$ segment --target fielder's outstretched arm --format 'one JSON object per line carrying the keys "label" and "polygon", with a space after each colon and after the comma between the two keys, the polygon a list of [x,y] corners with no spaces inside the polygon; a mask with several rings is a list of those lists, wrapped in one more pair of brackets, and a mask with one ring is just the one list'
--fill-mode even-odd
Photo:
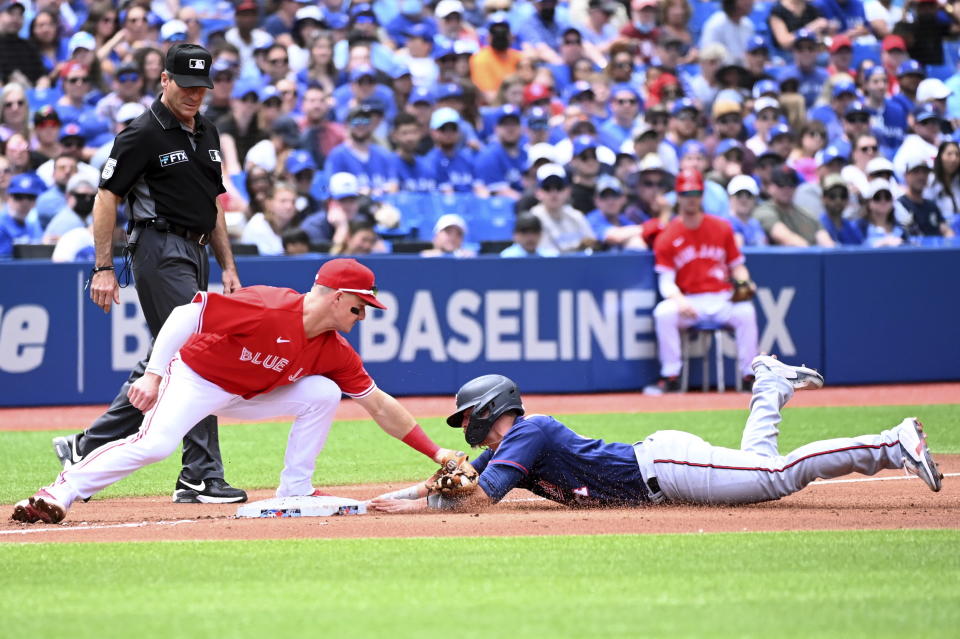
{"label": "fielder's outstretched arm", "polygon": [[444,464],[446,460],[460,456],[456,451],[440,447],[429,438],[406,408],[392,396],[377,388],[370,393],[355,399],[370,415],[379,426],[387,433],[440,464]]}

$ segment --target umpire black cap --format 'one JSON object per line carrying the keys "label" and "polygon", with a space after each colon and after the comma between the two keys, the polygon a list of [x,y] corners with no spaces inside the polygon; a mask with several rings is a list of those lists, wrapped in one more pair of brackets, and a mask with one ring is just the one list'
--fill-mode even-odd
{"label": "umpire black cap", "polygon": [[210,71],[212,63],[212,57],[209,51],[201,46],[188,43],[180,43],[172,46],[168,51],[166,56],[165,69],[178,86],[185,88],[198,87],[204,87],[212,89],[214,85],[210,77]]}

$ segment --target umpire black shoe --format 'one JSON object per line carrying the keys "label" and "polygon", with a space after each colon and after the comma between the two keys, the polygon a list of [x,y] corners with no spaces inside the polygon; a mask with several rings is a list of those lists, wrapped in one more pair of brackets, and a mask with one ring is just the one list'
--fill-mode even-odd
{"label": "umpire black shoe", "polygon": [[247,501],[247,495],[245,491],[231,486],[222,478],[211,478],[195,482],[185,480],[180,476],[177,481],[173,495],[173,502],[178,503],[239,503]]}
{"label": "umpire black shoe", "polygon": [[77,442],[80,432],[69,436],[59,436],[53,438],[52,443],[54,451],[63,468],[66,468],[81,461],[82,457],[77,450]]}

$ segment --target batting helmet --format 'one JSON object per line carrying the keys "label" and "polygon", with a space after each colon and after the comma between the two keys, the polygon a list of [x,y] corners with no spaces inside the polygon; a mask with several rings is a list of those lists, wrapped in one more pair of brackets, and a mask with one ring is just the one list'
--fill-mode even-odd
{"label": "batting helmet", "polygon": [[447,418],[448,426],[461,429],[464,411],[473,408],[465,433],[466,442],[472,446],[477,446],[484,440],[497,419],[508,411],[513,410],[522,416],[525,412],[517,385],[506,376],[491,374],[478,377],[465,383],[456,394],[456,412]]}

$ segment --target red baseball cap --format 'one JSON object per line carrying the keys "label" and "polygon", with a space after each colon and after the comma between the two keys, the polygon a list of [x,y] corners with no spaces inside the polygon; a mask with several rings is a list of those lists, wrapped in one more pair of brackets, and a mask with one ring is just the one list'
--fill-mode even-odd
{"label": "red baseball cap", "polygon": [[679,174],[676,179],[675,191],[679,194],[686,192],[693,192],[697,191],[702,192],[704,189],[704,183],[702,175],[699,171],[692,169],[686,169]]}
{"label": "red baseball cap", "polygon": [[846,47],[852,49],[852,43],[849,37],[841,34],[832,38],[829,50],[830,53],[835,53],[842,48]]}
{"label": "red baseball cap", "polygon": [[376,308],[383,309],[388,308],[376,299],[377,289],[373,272],[368,268],[351,258],[335,258],[324,263],[319,269],[315,278],[315,284],[345,292],[353,293],[370,305]]}
{"label": "red baseball cap", "polygon": [[528,106],[536,101],[550,98],[552,95],[551,87],[540,83],[531,83],[524,88],[523,96],[524,98],[524,104]]}
{"label": "red baseball cap", "polygon": [[907,49],[906,44],[903,38],[898,35],[891,34],[884,37],[882,44],[882,51],[888,51],[896,49],[906,51]]}

